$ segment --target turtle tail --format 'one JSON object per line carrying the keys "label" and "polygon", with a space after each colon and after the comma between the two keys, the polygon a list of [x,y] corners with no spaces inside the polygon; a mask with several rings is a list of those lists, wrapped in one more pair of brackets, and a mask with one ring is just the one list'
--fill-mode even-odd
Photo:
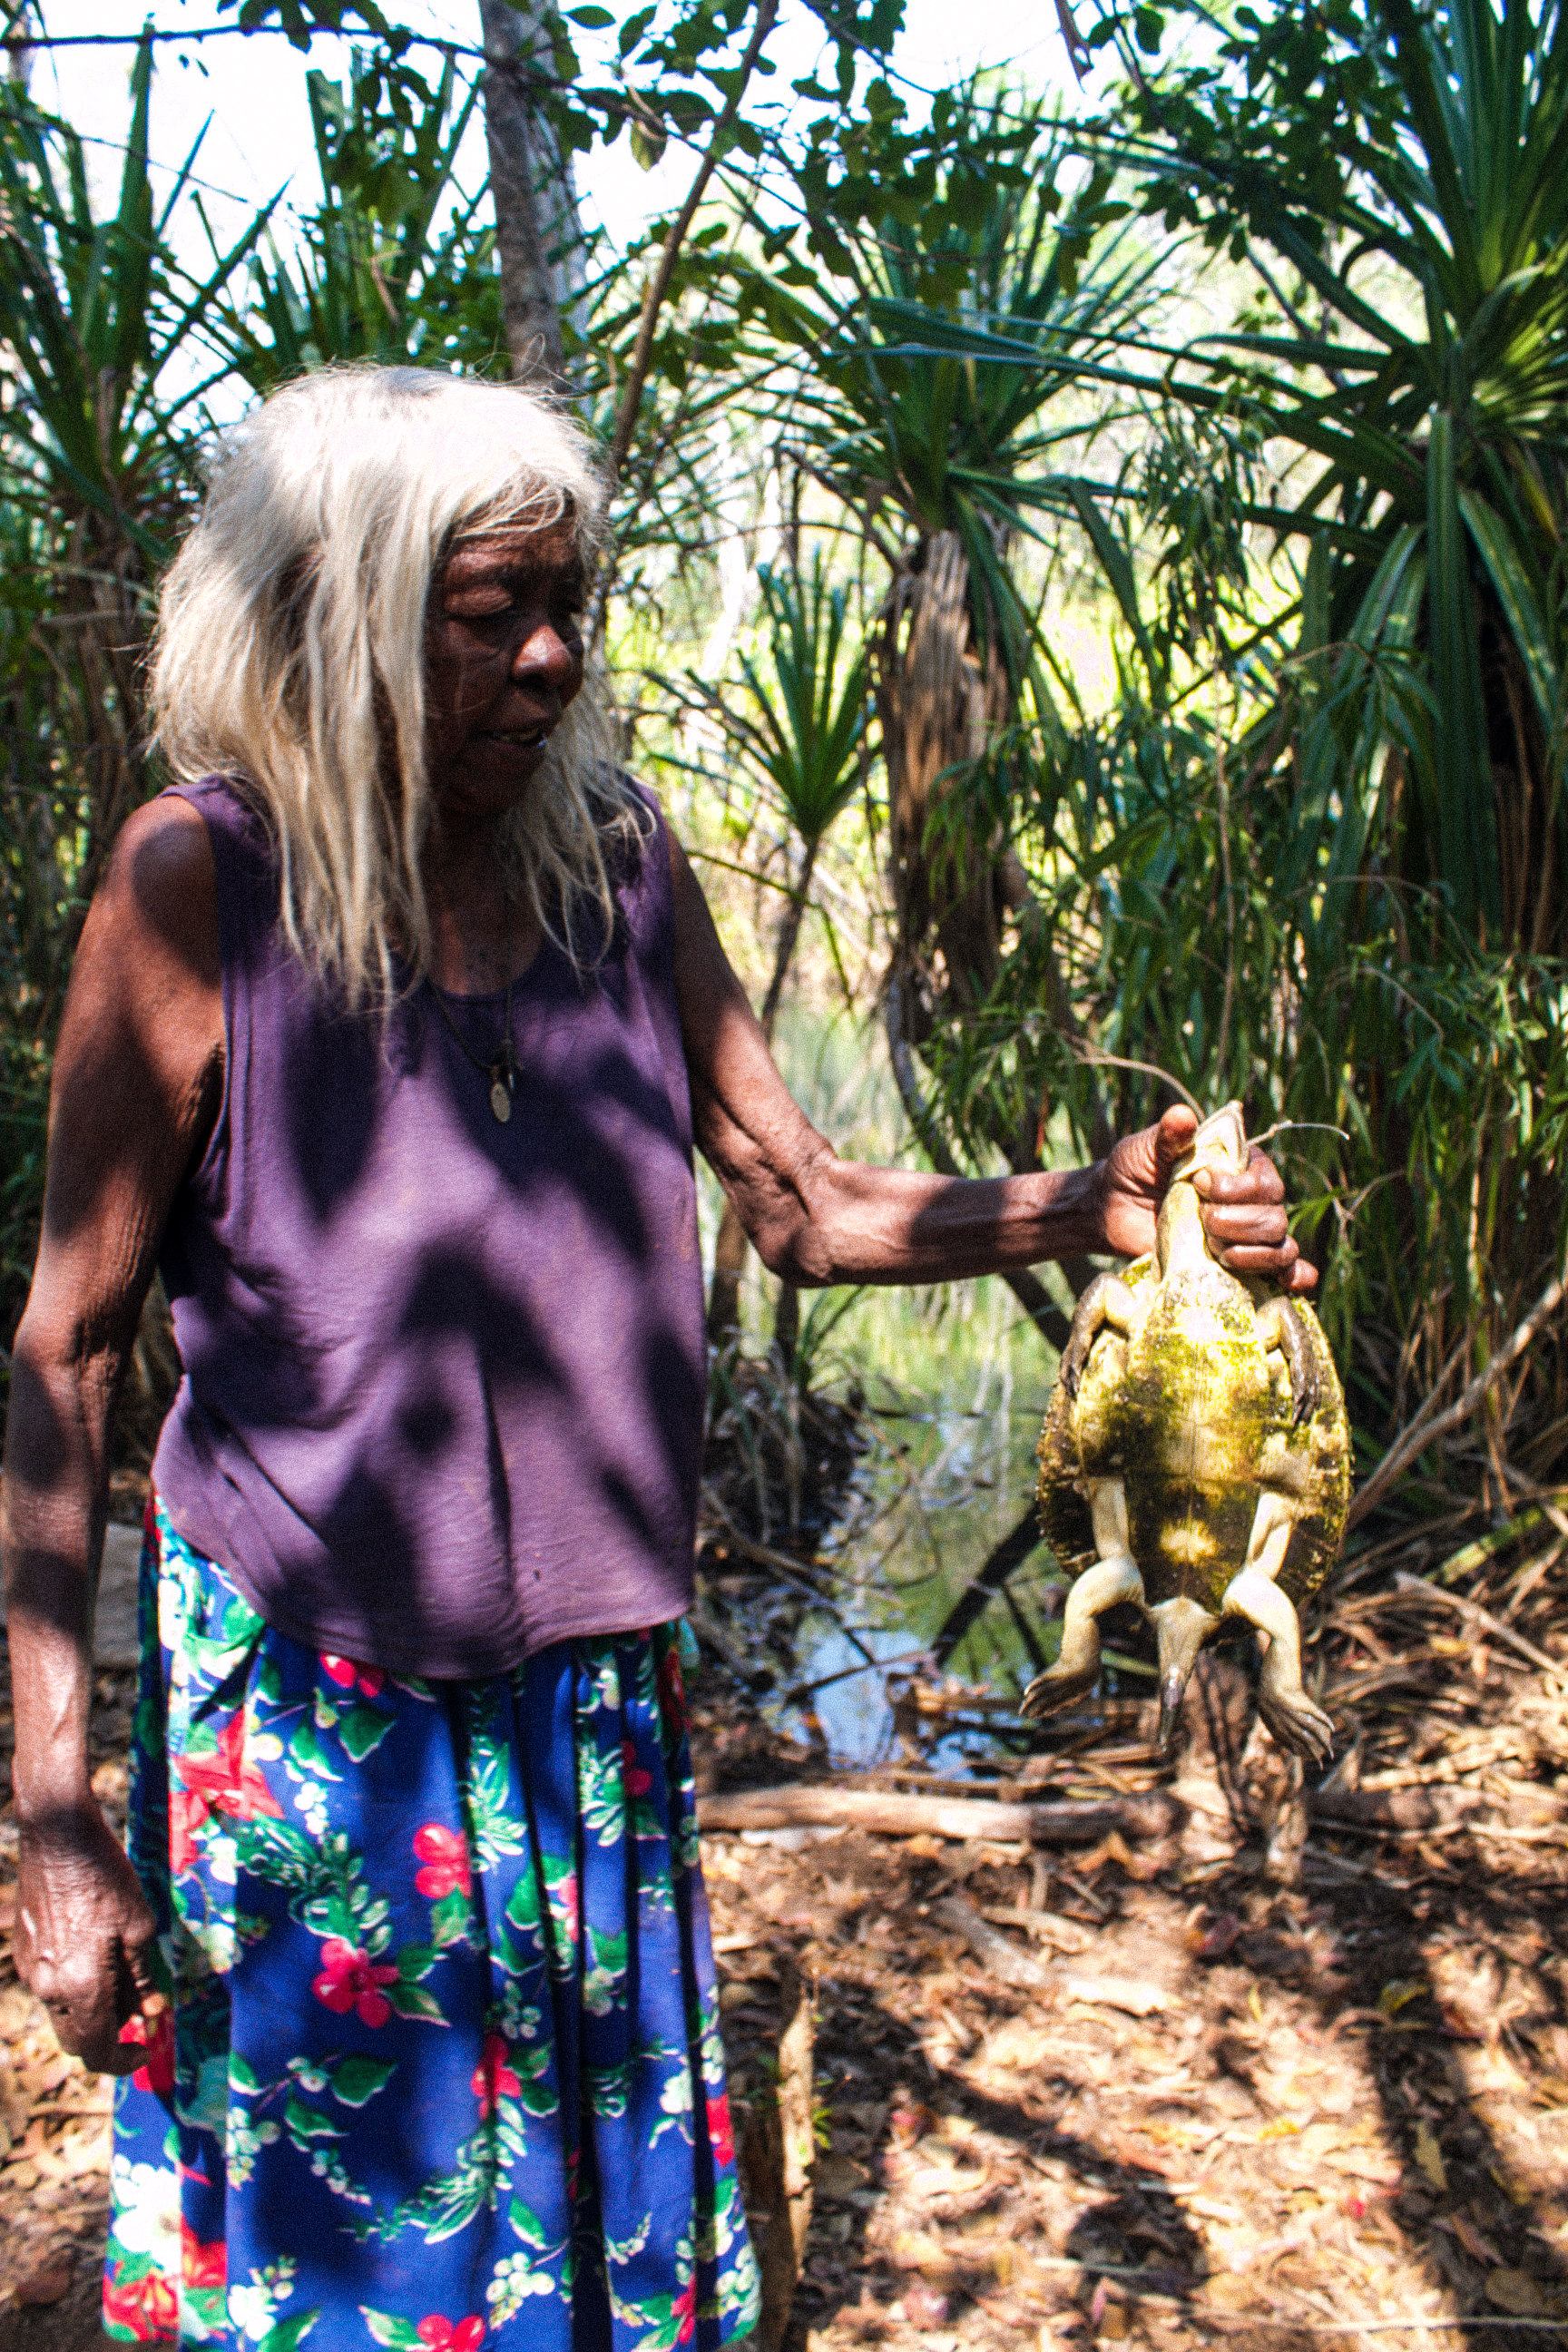
{"label": "turtle tail", "polygon": [[1157,1634],[1160,1696],[1159,1743],[1168,1747],[1174,1731],[1187,1684],[1202,1646],[1220,1620],[1192,1599],[1177,1596],[1156,1606],[1149,1612]]}

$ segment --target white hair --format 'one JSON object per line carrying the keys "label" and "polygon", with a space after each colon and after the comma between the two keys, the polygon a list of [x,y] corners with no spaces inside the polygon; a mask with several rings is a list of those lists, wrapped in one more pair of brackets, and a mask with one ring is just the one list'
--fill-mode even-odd
{"label": "white hair", "polygon": [[[499,523],[571,524],[589,572],[604,532],[605,490],[582,433],[551,404],[518,389],[410,367],[330,369],[289,383],[265,401],[224,443],[202,510],[165,580],[150,686],[155,741],[178,782],[225,772],[258,803],[279,847],[283,922],[291,946],[354,1004],[392,995],[395,950],[419,975],[429,968],[430,924],[419,863],[435,809],[426,768],[425,636],[430,588],[454,541]],[[614,909],[609,860],[638,837],[647,815],[612,759],[603,695],[591,677],[563,717],[525,798],[504,826],[504,863],[547,930],[576,958],[585,932],[607,940]]]}

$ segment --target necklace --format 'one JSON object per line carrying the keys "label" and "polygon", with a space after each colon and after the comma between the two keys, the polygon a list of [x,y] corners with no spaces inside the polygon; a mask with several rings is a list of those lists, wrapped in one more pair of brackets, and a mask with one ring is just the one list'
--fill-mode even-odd
{"label": "necklace", "polygon": [[496,1056],[489,1063],[472,1050],[454,1020],[444,992],[431,978],[427,983],[452,1036],[466,1057],[489,1082],[489,1107],[496,1121],[505,1126],[510,1119],[518,1067],[512,1039],[511,1017],[514,980],[511,969],[511,943],[510,921],[510,902],[505,902],[505,952],[508,973],[501,1042]]}

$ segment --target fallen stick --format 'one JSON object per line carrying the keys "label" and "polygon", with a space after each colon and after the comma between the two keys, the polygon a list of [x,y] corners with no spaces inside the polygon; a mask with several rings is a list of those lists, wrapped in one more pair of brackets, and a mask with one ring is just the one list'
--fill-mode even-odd
{"label": "fallen stick", "polygon": [[1432,1602],[1457,1613],[1497,1643],[1509,1648],[1544,1673],[1555,1678],[1568,1674],[1568,1662],[1553,1658],[1476,1602],[1416,1576],[1401,1571],[1394,1578],[1394,1590],[1414,1599]]}
{"label": "fallen stick", "polygon": [[1347,1515],[1346,1530],[1355,1526],[1402,1473],[1431,1445],[1467,1421],[1506,1370],[1527,1349],[1542,1326],[1557,1310],[1568,1290],[1567,1266],[1549,1286],[1510,1337],[1451,1405],[1438,1412],[1424,1406],[1352,1496]]}
{"label": "fallen stick", "polygon": [[1431,1828],[1452,1823],[1495,1804],[1497,1800],[1483,1789],[1413,1785],[1387,1791],[1337,1788],[1308,1792],[1308,1807],[1312,1822],[1331,1827],[1336,1825],[1404,1831]]}
{"label": "fallen stick", "polygon": [[858,1829],[892,1836],[931,1835],[951,1839],[1052,1843],[1094,1843],[1113,1832],[1142,1837],[1158,1837],[1173,1825],[1179,1811],[1173,1801],[1159,1794],[1104,1801],[1021,1802],[932,1797],[825,1784],[805,1783],[713,1794],[699,1798],[699,1825],[703,1832],[743,1832],[800,1827]]}
{"label": "fallen stick", "polygon": [[1020,1989],[1043,1990],[1052,1981],[1051,1972],[1033,1955],[1019,1948],[995,1929],[962,1896],[954,1895],[934,1904],[932,1916],[957,1932],[994,1976]]}

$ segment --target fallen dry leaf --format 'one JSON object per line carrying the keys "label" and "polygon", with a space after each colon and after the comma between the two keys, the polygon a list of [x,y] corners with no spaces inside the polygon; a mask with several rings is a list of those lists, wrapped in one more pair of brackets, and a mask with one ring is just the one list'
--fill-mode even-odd
{"label": "fallen dry leaf", "polygon": [[1524,2317],[1538,2317],[1549,2315],[1546,2300],[1536,2280],[1525,2272],[1507,2267],[1491,2270],[1485,2282],[1488,2299],[1498,2308],[1511,2315]]}
{"label": "fallen dry leaf", "polygon": [[1175,2006],[1164,1990],[1149,1983],[1103,1977],[1100,1979],[1068,1979],[1063,1988],[1067,1999],[1118,2010],[1140,2018]]}
{"label": "fallen dry leaf", "polygon": [[1192,1940],[1191,1948],[1196,1958],[1208,1961],[1223,1958],[1232,1950],[1242,1932],[1242,1922],[1234,1913],[1223,1913],[1205,1930]]}
{"label": "fallen dry leaf", "polygon": [[842,2200],[867,2183],[868,2176],[864,2167],[845,2156],[837,2154],[818,2159],[813,2169],[813,2184],[819,2195],[830,2200]]}
{"label": "fallen dry leaf", "polygon": [[1491,2269],[1504,2268],[1501,2255],[1490,2241],[1459,2211],[1444,2216],[1439,2225],[1448,2229],[1473,2259]]}
{"label": "fallen dry leaf", "polygon": [[1423,2122],[1418,2125],[1415,2138],[1414,2154],[1417,2165],[1433,2189],[1439,2192],[1446,2192],[1447,2185],[1447,2169],[1438,2141],[1428,2125]]}
{"label": "fallen dry leaf", "polygon": [[15,2303],[25,2307],[46,2307],[59,2303],[70,2289],[72,2273],[68,2263],[55,2262],[41,2266],[19,2282],[14,2291]]}

